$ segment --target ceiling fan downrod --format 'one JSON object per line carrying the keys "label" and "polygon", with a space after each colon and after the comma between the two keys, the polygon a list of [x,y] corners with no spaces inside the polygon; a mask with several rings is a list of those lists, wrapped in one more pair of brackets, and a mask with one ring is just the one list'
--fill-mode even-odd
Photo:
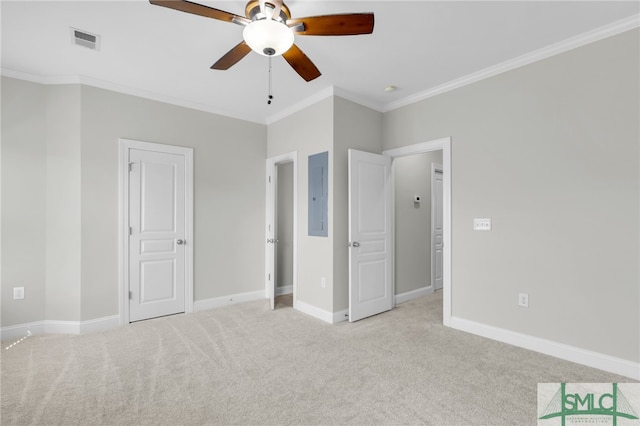
{"label": "ceiling fan downrod", "polygon": [[267,105],[271,105],[273,99],[272,90],[272,56],[268,56],[268,96]]}

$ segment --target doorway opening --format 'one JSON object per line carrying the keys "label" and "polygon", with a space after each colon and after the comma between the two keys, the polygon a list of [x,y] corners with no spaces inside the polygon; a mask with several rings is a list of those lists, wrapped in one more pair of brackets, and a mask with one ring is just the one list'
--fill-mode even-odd
{"label": "doorway opening", "polygon": [[275,308],[284,307],[293,307],[293,194],[293,162],[276,163],[275,172],[275,241],[275,261],[274,266],[275,288]]}
{"label": "doorway opening", "polygon": [[297,152],[292,152],[267,159],[267,194],[265,264],[265,295],[270,301],[271,309],[286,307],[296,308],[297,280]]}
{"label": "doorway opening", "polygon": [[384,151],[383,154],[391,157],[395,160],[399,158],[419,154],[432,152],[441,150],[442,154],[441,168],[442,172],[442,228],[441,259],[442,269],[441,273],[443,306],[443,324],[446,326],[451,326],[451,295],[452,291],[451,276],[451,161],[451,137],[443,138],[404,147]]}
{"label": "doorway opening", "polygon": [[[441,203],[434,204],[434,196],[442,193],[442,186],[434,186],[433,171],[435,165],[442,171],[442,150],[436,150],[424,153],[418,153],[393,159],[394,203],[394,255],[395,295],[398,303],[432,293],[438,288],[433,273],[437,271],[440,277],[442,268],[437,261],[442,259],[442,208]],[[438,251],[434,246],[434,238],[438,238]]]}

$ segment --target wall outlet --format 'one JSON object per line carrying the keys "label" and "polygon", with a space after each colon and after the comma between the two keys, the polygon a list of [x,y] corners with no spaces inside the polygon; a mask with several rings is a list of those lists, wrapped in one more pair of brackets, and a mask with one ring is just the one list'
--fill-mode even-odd
{"label": "wall outlet", "polygon": [[13,299],[15,300],[19,300],[24,299],[25,295],[24,287],[14,287],[13,290]]}
{"label": "wall outlet", "polygon": [[522,307],[528,308],[529,307],[529,303],[528,294],[524,293],[520,293],[518,296],[518,305]]}
{"label": "wall outlet", "polygon": [[326,288],[326,279],[325,277],[321,277],[320,283],[321,287],[322,288]]}

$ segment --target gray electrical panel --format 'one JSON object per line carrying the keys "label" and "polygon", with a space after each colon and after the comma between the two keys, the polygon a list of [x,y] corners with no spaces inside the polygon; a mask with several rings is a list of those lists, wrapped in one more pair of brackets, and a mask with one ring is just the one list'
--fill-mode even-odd
{"label": "gray electrical panel", "polygon": [[328,231],[328,152],[324,152],[309,156],[308,167],[308,235],[313,236],[328,237]]}

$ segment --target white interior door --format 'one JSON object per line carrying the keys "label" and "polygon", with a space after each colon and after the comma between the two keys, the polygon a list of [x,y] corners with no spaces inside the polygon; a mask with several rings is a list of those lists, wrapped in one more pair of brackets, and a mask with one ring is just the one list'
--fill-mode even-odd
{"label": "white interior door", "polygon": [[297,216],[297,154],[296,151],[279,155],[267,159],[266,168],[266,212],[265,216],[266,220],[265,271],[265,290],[266,298],[270,299],[271,308],[275,309],[275,299],[277,282],[275,276],[277,272],[276,263],[277,250],[275,242],[277,238],[276,220],[277,218],[277,175],[278,165],[291,162],[293,166],[292,177],[292,210],[291,214],[292,220],[292,282],[293,304],[295,309],[297,305]]}
{"label": "white interior door", "polygon": [[432,168],[432,251],[431,262],[432,266],[431,270],[433,290],[437,290],[443,288],[443,221],[443,173],[441,165],[434,165]]}
{"label": "white interior door", "polygon": [[393,308],[393,242],[392,238],[393,220],[393,203],[391,157],[354,150],[349,150],[349,273],[349,321],[356,321],[389,310]]}
{"label": "white interior door", "polygon": [[266,246],[265,250],[266,262],[266,296],[270,301],[270,308],[275,310],[276,278],[276,247],[275,243],[276,239],[277,196],[276,192],[277,188],[277,166],[272,160],[268,160],[267,169],[267,207]]}
{"label": "white interior door", "polygon": [[129,322],[161,316],[185,312],[185,246],[191,242],[186,240],[185,217],[186,190],[185,165],[185,156],[169,153],[135,149],[129,149],[130,170],[129,178]]}

